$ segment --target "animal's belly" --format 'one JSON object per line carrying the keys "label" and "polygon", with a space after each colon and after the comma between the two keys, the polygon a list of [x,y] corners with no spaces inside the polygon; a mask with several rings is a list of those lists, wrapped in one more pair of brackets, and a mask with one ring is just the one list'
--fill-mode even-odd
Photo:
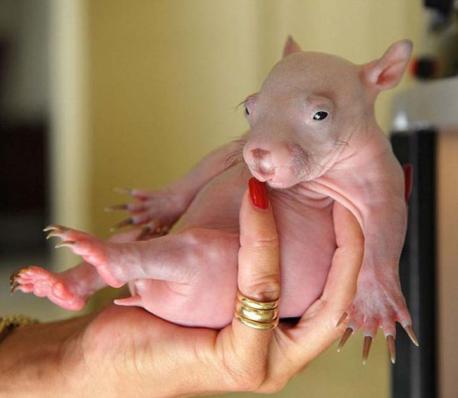
{"label": "animal's belly", "polygon": [[[155,314],[176,323],[194,326],[220,327],[231,322],[236,289],[238,237],[239,213],[241,197],[246,189],[249,176],[243,165],[234,167],[210,182],[199,194],[193,202],[173,233],[189,228],[203,228],[224,231],[233,236],[226,258],[222,258],[206,272],[202,272],[200,280],[194,284],[180,285],[159,281],[138,281],[136,291],[143,299],[144,307]],[[281,193],[271,192],[270,198],[274,211],[280,240],[282,293],[280,307],[280,317],[299,317],[321,294],[335,249],[335,239],[332,218],[332,203],[322,206],[316,206],[285,200]],[[224,267],[224,272],[214,272],[214,267]],[[201,267],[211,267],[208,263]]]}
{"label": "animal's belly", "polygon": [[298,208],[285,207],[283,203],[272,194],[272,201],[280,242],[281,256],[282,287],[280,313],[282,317],[292,317],[299,316],[321,295],[336,246],[332,214],[332,202],[323,207],[317,207],[304,205]]}

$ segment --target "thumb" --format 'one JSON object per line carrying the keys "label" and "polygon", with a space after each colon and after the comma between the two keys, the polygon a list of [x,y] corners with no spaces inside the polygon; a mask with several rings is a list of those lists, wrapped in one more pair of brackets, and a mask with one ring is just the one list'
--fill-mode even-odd
{"label": "thumb", "polygon": [[240,241],[238,281],[239,289],[245,296],[261,301],[278,300],[280,293],[279,243],[274,217],[267,196],[265,184],[253,178],[249,182],[249,191],[245,194],[240,213]]}
{"label": "thumb", "polygon": [[[280,293],[279,246],[277,233],[271,206],[268,201],[266,188],[264,184],[252,178],[249,182],[249,189],[243,198],[240,213],[240,241],[238,279],[238,288],[243,296],[262,302],[268,302],[278,300]],[[234,348],[241,367],[248,367],[251,374],[263,375],[266,369],[270,342],[272,335],[272,330],[260,330],[247,326],[234,317],[231,330],[231,338],[232,342],[230,346]]]}

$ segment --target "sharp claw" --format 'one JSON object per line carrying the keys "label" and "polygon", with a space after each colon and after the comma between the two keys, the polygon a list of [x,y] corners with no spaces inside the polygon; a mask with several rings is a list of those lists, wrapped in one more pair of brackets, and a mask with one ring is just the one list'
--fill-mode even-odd
{"label": "sharp claw", "polygon": [[344,312],[341,317],[338,321],[336,325],[336,327],[338,327],[344,322],[348,315],[348,313]]}
{"label": "sharp claw", "polygon": [[116,193],[122,194],[126,194],[131,195],[133,190],[128,188],[122,187],[116,187],[112,190]]}
{"label": "sharp claw", "polygon": [[365,336],[364,339],[363,348],[362,361],[363,365],[365,365],[367,361],[369,355],[372,342],[372,340],[373,340],[371,336]]}
{"label": "sharp claw", "polygon": [[395,340],[394,336],[390,335],[389,334],[386,338],[387,344],[391,362],[393,364],[395,364],[396,360],[396,355]]}
{"label": "sharp claw", "polygon": [[15,282],[16,278],[18,275],[20,271],[16,271],[14,272],[10,275],[9,282],[11,286],[14,282]]}
{"label": "sharp claw", "polygon": [[128,204],[121,204],[117,205],[114,205],[106,207],[104,209],[105,212],[111,212],[121,210],[128,210],[129,208]]}
{"label": "sharp claw", "polygon": [[145,238],[149,237],[149,236],[153,230],[151,227],[152,226],[147,225],[142,228],[141,232],[138,236],[136,240],[140,241],[145,239]]}
{"label": "sharp claw", "polygon": [[46,237],[47,240],[53,237],[60,237],[61,233],[62,232],[56,232],[56,230],[54,230],[50,232]]}
{"label": "sharp claw", "polygon": [[62,232],[67,230],[70,229],[61,225],[56,224],[52,224],[43,229],[44,232],[55,231],[62,231]]}
{"label": "sharp claw", "polygon": [[349,338],[353,333],[353,329],[350,327],[348,328],[347,328],[342,336],[337,348],[337,352],[340,352],[345,344]]}
{"label": "sharp claw", "polygon": [[58,228],[54,225],[50,225],[46,227],[43,230],[43,232],[47,232],[57,230]]}
{"label": "sharp claw", "polygon": [[411,340],[413,344],[419,347],[419,343],[416,335],[413,329],[412,325],[407,325],[402,327],[404,328],[404,329],[407,334]]}
{"label": "sharp claw", "polygon": [[126,226],[133,225],[134,223],[133,219],[132,218],[128,218],[128,219],[122,221],[110,228],[110,231],[116,231],[116,230]]}
{"label": "sharp claw", "polygon": [[19,284],[16,280],[14,283],[10,285],[10,294],[16,293],[15,292],[16,290],[19,285]]}
{"label": "sharp claw", "polygon": [[61,243],[56,245],[55,248],[70,247],[71,247],[77,242],[73,241],[64,241]]}
{"label": "sharp claw", "polygon": [[21,270],[16,271],[10,275],[9,281],[10,287],[10,293],[13,294],[16,290],[19,285],[19,284],[16,279],[18,276],[24,269],[19,269]]}

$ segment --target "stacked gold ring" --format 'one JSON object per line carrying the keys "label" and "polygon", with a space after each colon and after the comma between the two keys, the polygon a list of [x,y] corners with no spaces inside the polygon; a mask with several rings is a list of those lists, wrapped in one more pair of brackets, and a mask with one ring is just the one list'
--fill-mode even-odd
{"label": "stacked gold ring", "polygon": [[237,319],[246,326],[261,330],[269,330],[273,329],[278,325],[279,319],[279,313],[278,306],[279,300],[264,302],[259,301],[246,297],[239,291],[237,294],[237,298],[235,314],[235,318]]}

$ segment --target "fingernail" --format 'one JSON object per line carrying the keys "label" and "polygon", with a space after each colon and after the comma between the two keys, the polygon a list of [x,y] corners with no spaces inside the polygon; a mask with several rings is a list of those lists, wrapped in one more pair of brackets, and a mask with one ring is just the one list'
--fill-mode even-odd
{"label": "fingernail", "polygon": [[265,183],[258,181],[255,177],[249,179],[249,191],[252,202],[255,207],[262,209],[268,209],[268,203],[267,192],[266,188]]}

